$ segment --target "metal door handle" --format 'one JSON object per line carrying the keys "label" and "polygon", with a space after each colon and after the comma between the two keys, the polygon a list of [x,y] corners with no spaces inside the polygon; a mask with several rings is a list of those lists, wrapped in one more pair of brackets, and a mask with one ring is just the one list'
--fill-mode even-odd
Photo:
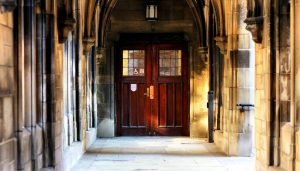
{"label": "metal door handle", "polygon": [[146,91],[148,92],[144,93],[145,96],[149,97],[150,95],[150,89],[148,87]]}
{"label": "metal door handle", "polygon": [[154,86],[150,86],[150,99],[153,100],[154,98]]}

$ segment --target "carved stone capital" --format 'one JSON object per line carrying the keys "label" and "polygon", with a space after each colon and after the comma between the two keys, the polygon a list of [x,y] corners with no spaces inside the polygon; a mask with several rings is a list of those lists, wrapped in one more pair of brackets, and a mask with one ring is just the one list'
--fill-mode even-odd
{"label": "carved stone capital", "polygon": [[0,0],[0,13],[6,12],[10,12],[13,11],[17,4],[15,0]]}
{"label": "carved stone capital", "polygon": [[59,41],[60,43],[64,43],[67,39],[70,32],[72,32],[75,28],[76,24],[76,20],[73,18],[68,18],[64,20],[63,19],[60,23],[59,21]]}
{"label": "carved stone capital", "polygon": [[243,21],[247,24],[246,29],[247,30],[251,32],[253,40],[256,43],[262,43],[262,39],[263,23],[263,17],[261,16],[259,17],[249,17],[245,19],[247,20]]}
{"label": "carved stone capital", "polygon": [[92,47],[95,43],[95,38],[93,37],[86,37],[82,39],[83,43],[83,48],[84,54],[88,54],[90,51]]}
{"label": "carved stone capital", "polygon": [[220,48],[220,51],[224,56],[227,52],[227,37],[225,36],[221,36],[219,37],[215,37],[216,45],[217,46]]}
{"label": "carved stone capital", "polygon": [[200,55],[204,55],[208,54],[208,48],[206,47],[198,47],[197,49],[197,53]]}
{"label": "carved stone capital", "polygon": [[208,48],[206,47],[199,47],[196,49],[197,57],[200,57],[204,62],[208,62]]}

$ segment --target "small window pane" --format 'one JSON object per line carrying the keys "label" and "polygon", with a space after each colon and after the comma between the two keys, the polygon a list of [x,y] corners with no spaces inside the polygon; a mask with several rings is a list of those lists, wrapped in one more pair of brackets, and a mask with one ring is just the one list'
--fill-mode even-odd
{"label": "small window pane", "polygon": [[144,51],[142,50],[137,50],[136,52],[135,50],[134,57],[136,59],[144,59]]}
{"label": "small window pane", "polygon": [[124,50],[123,53],[123,58],[128,58],[128,50]]}
{"label": "small window pane", "polygon": [[177,52],[177,58],[182,58],[182,52],[183,51],[179,50]]}
{"label": "small window pane", "polygon": [[181,66],[181,59],[177,59],[177,66]]}
{"label": "small window pane", "polygon": [[129,52],[129,58],[132,59],[134,58],[134,52],[135,51],[131,50]]}
{"label": "small window pane", "polygon": [[177,68],[177,75],[181,75],[182,74],[181,69],[182,68]]}
{"label": "small window pane", "polygon": [[170,59],[162,59],[161,61],[161,65],[159,66],[164,67],[170,67]]}
{"label": "small window pane", "polygon": [[133,76],[133,73],[134,69],[133,68],[129,68],[129,74],[127,75],[132,76]]}
{"label": "small window pane", "polygon": [[135,66],[142,68],[144,67],[144,60],[142,59],[138,59],[137,61],[137,65]]}
{"label": "small window pane", "polygon": [[177,59],[171,59],[170,63],[171,61],[171,65],[169,66],[173,67],[176,67],[176,63]]}
{"label": "small window pane", "polygon": [[163,76],[170,76],[170,68],[162,67],[164,68],[160,68],[160,75]]}
{"label": "small window pane", "polygon": [[[134,67],[134,60],[133,59],[129,59],[129,62],[128,67],[131,67],[129,68]],[[124,67],[125,67],[125,66],[124,65]]]}
{"label": "small window pane", "polygon": [[171,68],[170,76],[171,75],[177,75],[176,70],[176,68]]}
{"label": "small window pane", "polygon": [[128,68],[123,68],[123,74],[124,76],[128,76]]}
{"label": "small window pane", "polygon": [[123,59],[123,68],[128,68],[128,59]]}

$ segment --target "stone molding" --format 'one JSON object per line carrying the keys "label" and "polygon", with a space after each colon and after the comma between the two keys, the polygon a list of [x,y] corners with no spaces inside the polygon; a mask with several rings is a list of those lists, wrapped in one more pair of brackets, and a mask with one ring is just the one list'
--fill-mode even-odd
{"label": "stone molding", "polygon": [[198,47],[197,49],[197,53],[202,55],[205,54],[205,55],[208,54],[208,47]]}
{"label": "stone molding", "polygon": [[220,51],[224,56],[227,52],[227,37],[225,36],[218,36],[220,37],[215,37],[215,39],[217,47],[221,48],[220,49]]}
{"label": "stone molding", "polygon": [[247,24],[246,29],[247,30],[251,32],[253,41],[256,43],[262,43],[262,36],[263,26],[263,22],[264,20],[262,16],[258,16],[260,17],[249,17],[245,19],[247,20],[243,21]]}
{"label": "stone molding", "polygon": [[205,62],[208,62],[208,47],[199,47],[196,49],[197,55],[197,56],[201,57]]}
{"label": "stone molding", "polygon": [[16,1],[14,0],[0,0],[0,13],[8,12],[12,12],[15,8],[17,5]]}
{"label": "stone molding", "polygon": [[63,43],[67,40],[69,33],[73,31],[75,29],[76,25],[76,20],[73,18],[68,18],[60,22],[59,27],[59,43]]}
{"label": "stone molding", "polygon": [[95,43],[95,38],[93,37],[85,37],[85,39],[84,37],[82,41],[83,43],[83,48],[84,54],[88,54],[90,51],[92,47]]}

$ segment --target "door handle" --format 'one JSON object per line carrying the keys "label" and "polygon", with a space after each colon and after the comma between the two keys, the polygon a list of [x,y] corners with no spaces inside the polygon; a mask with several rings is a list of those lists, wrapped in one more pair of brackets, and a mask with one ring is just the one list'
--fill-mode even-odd
{"label": "door handle", "polygon": [[150,90],[151,89],[147,88],[146,93],[143,94],[148,97],[150,96]]}
{"label": "door handle", "polygon": [[150,99],[153,100],[154,98],[154,86],[150,86]]}

